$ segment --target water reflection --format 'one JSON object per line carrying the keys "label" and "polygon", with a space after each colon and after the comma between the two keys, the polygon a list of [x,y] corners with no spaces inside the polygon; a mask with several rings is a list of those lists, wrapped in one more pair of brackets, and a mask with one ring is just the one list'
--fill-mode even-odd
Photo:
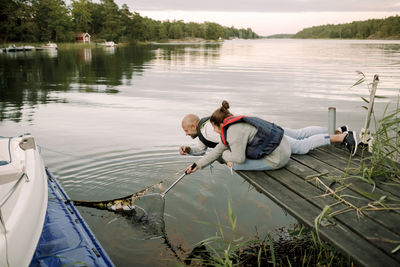
{"label": "water reflection", "polygon": [[[86,48],[78,50],[63,50],[59,51],[53,50],[22,53],[1,53],[0,58],[0,120],[20,121],[25,112],[32,112],[36,104],[45,104],[51,102],[69,102],[65,99],[53,98],[50,93],[54,91],[65,91],[76,90],[87,93],[94,92],[118,93],[117,86],[122,85],[124,80],[131,80],[134,74],[144,72],[144,64],[154,59],[154,53],[147,47],[139,47],[135,46],[111,51],[102,49],[92,49]],[[106,89],[99,89],[96,85],[105,85]]]}
{"label": "water reflection", "polygon": [[92,60],[92,49],[88,48],[83,48],[85,49],[78,50],[78,60],[81,62],[86,63],[90,63]]}
{"label": "water reflection", "polygon": [[187,60],[191,61],[196,60],[202,60],[210,58],[215,59],[219,57],[220,53],[221,44],[215,43],[217,44],[194,44],[190,45],[176,44],[154,45],[153,46],[156,50],[157,58],[161,59],[165,61],[183,61]]}
{"label": "water reflection", "polygon": [[[0,120],[21,121],[23,114],[29,112],[34,112],[36,104],[55,103],[59,102],[68,103],[68,98],[60,98],[50,92],[61,91],[65,92],[73,90],[83,93],[98,93],[115,94],[120,92],[120,86],[132,86],[132,81],[135,76],[141,76],[145,70],[160,61],[167,62],[174,64],[178,62],[184,63],[203,64],[211,58],[215,60],[219,55],[220,44],[213,44],[209,45],[176,45],[144,46],[109,47],[62,50],[53,50],[33,51],[22,53],[9,53],[0,55]],[[27,113],[28,117],[32,118],[33,114]]]}
{"label": "water reflection", "polygon": [[104,52],[109,55],[115,54],[117,48],[115,47],[103,47]]}

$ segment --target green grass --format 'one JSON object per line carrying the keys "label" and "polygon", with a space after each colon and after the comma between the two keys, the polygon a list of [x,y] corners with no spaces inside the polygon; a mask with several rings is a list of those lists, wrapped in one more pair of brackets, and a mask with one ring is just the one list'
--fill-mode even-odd
{"label": "green grass", "polygon": [[242,238],[237,238],[236,231],[237,219],[233,212],[232,207],[229,200],[228,205],[229,221],[230,225],[226,226],[222,225],[219,219],[217,225],[215,225],[218,230],[216,235],[199,242],[187,257],[185,264],[191,266],[222,266],[226,267],[241,266],[300,266],[304,267],[311,266],[351,266],[352,264],[349,258],[343,256],[327,243],[321,241],[314,232],[306,230],[303,226],[295,225],[290,229],[285,229],[281,228],[273,232],[267,234],[265,238],[261,239],[257,236],[246,240]]}

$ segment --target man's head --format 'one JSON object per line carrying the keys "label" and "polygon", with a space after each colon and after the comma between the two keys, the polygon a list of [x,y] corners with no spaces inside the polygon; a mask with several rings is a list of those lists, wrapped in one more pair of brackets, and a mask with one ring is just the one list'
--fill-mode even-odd
{"label": "man's head", "polygon": [[193,139],[197,137],[197,127],[200,120],[200,119],[197,115],[191,114],[189,114],[185,116],[182,121],[182,127],[186,134],[187,135],[191,136]]}

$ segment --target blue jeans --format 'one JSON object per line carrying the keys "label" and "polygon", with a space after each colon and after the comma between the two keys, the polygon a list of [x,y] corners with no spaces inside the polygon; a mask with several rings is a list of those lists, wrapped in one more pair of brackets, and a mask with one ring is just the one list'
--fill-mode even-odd
{"label": "blue jeans", "polygon": [[252,159],[246,158],[244,162],[242,163],[234,163],[233,166],[233,170],[239,170],[248,171],[246,170],[255,171],[263,171],[276,169],[270,166],[262,159]]}
{"label": "blue jeans", "polygon": [[306,128],[296,129],[284,128],[284,133],[288,140],[291,148],[292,154],[306,154],[311,150],[318,147],[328,145],[330,144],[330,137],[328,133],[328,129],[324,127],[315,126],[305,127]]}
{"label": "blue jeans", "polygon": [[[318,147],[328,145],[330,144],[330,138],[328,133],[328,129],[324,127],[315,126],[305,127],[306,128],[296,129],[284,128],[284,133],[290,145],[292,154],[306,154],[311,150]],[[246,158],[245,162],[241,163],[234,163],[233,168],[235,170],[240,170],[263,171],[277,169],[270,166],[262,159],[252,159]]]}

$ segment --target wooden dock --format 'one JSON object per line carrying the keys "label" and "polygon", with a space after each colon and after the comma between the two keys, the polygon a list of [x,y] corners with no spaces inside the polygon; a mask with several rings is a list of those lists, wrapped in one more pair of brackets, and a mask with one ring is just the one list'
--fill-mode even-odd
{"label": "wooden dock", "polygon": [[331,146],[317,149],[306,155],[293,155],[288,165],[280,170],[263,172],[253,171],[236,171],[240,175],[259,191],[275,202],[305,226],[315,229],[315,221],[319,215],[324,214],[323,210],[330,205],[332,217],[323,218],[318,227],[319,234],[321,239],[328,242],[353,259],[355,263],[364,266],[382,266],[389,267],[400,266],[400,250],[394,251],[400,244],[400,184],[393,185],[383,182],[378,182],[375,189],[370,184],[357,178],[348,178],[343,183],[331,181],[330,177],[339,177],[350,176],[346,170],[360,167],[361,155],[356,155],[349,162],[349,154],[347,150]]}

